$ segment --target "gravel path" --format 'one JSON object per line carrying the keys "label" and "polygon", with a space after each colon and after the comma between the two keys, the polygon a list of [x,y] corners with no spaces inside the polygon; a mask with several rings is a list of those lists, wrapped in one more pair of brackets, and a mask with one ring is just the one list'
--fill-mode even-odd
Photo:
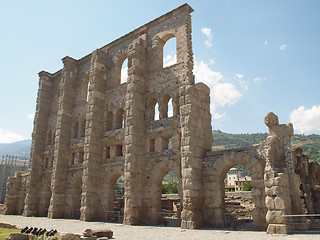
{"label": "gravel path", "polygon": [[161,240],[165,239],[176,240],[180,239],[187,240],[216,240],[262,240],[307,240],[320,240],[320,234],[305,234],[283,235],[269,235],[264,232],[242,231],[211,230],[206,229],[198,230],[186,230],[175,227],[164,227],[142,226],[131,226],[120,224],[97,222],[86,222],[77,220],[53,219],[38,217],[27,217],[12,215],[0,215],[0,223],[9,223],[14,224],[22,228],[26,226],[31,226],[40,227],[48,229],[56,229],[60,232],[68,232],[82,234],[83,230],[87,228],[96,229],[100,229],[105,228],[113,230],[114,234],[114,239],[120,240],[125,239]]}

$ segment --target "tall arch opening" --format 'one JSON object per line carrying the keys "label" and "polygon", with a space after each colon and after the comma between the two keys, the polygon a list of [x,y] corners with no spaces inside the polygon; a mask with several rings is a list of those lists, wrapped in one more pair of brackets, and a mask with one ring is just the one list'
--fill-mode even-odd
{"label": "tall arch opening", "polygon": [[251,189],[252,189],[250,173],[246,167],[242,165],[235,165],[229,169],[225,175],[224,182],[224,202],[226,221],[226,227],[230,227],[235,230],[240,229],[245,230],[249,230],[251,229],[253,209],[254,209],[254,204],[252,200],[252,196]]}
{"label": "tall arch opening", "polygon": [[155,207],[154,205],[155,211],[155,225],[160,225],[174,227],[180,226],[181,218],[182,205],[181,204],[180,191],[181,187],[179,178],[177,176],[174,171],[170,170],[161,175],[162,178],[157,179],[156,191],[154,195]]}
{"label": "tall arch opening", "polygon": [[[212,181],[204,184],[205,198],[205,205],[206,211],[205,220],[206,224],[216,227],[230,227],[231,229],[256,230],[266,230],[266,217],[267,209],[265,203],[264,168],[263,164],[256,158],[244,152],[235,152],[229,153],[227,152],[214,160],[212,167],[215,170],[208,175],[211,180]],[[247,170],[251,178],[251,184],[252,188],[250,193],[243,193],[246,195],[248,194],[252,201],[250,210],[243,213],[236,211],[228,211],[227,201],[225,201],[228,196],[234,201],[237,197],[240,201],[239,193],[236,192],[236,187],[232,188],[227,185],[232,185],[226,181],[226,177],[233,181],[237,179],[232,177],[237,174],[238,168],[242,168],[236,165],[243,165]],[[249,220],[237,221],[245,218],[246,214],[250,218]],[[243,178],[243,183],[248,182],[250,178]],[[241,206],[241,203],[234,203],[234,205]],[[237,166],[237,170],[233,171],[233,167]],[[244,171],[241,176],[246,175]],[[245,200],[243,204],[248,204]],[[227,175],[228,171],[231,175]]]}
{"label": "tall arch opening", "polygon": [[104,221],[109,222],[115,222],[119,223],[123,221],[124,205],[124,179],[123,175],[119,174],[114,174],[110,179],[105,185],[104,190],[101,195],[103,203],[102,204],[104,210],[103,215],[102,217]]}
{"label": "tall arch opening", "polygon": [[165,43],[163,47],[163,68],[168,67],[177,63],[177,50],[176,43],[177,41],[173,34],[169,34],[171,35],[167,35],[164,39]]}

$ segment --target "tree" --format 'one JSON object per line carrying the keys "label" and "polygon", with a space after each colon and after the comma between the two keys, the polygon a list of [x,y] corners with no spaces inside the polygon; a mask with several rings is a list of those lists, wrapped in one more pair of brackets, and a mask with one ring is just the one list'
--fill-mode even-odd
{"label": "tree", "polygon": [[245,182],[243,187],[243,191],[251,191],[252,187],[251,182],[247,181],[248,182]]}

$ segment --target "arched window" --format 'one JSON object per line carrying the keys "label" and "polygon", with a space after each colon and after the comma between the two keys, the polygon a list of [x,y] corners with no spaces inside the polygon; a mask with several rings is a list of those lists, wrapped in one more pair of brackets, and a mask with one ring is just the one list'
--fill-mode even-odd
{"label": "arched window", "polygon": [[168,102],[168,115],[167,113],[168,117],[173,117],[173,107],[172,98],[170,98],[170,100]]}
{"label": "arched window", "polygon": [[160,119],[159,106],[158,102],[157,104],[156,102],[154,109],[154,119],[155,121]]}
{"label": "arched window", "polygon": [[111,112],[110,110],[107,114],[106,119],[106,131],[108,131],[112,130],[113,116],[112,110]]}
{"label": "arched window", "polygon": [[88,74],[83,78],[82,87],[82,93],[81,93],[86,102],[88,102],[89,96],[89,76]]}
{"label": "arched window", "polygon": [[163,39],[165,43],[163,49],[163,68],[176,64],[177,62],[176,37],[175,39],[174,35],[170,34],[171,35],[168,35]]}
{"label": "arched window", "polygon": [[76,138],[78,138],[78,131],[79,125],[78,127],[78,123],[77,120],[74,124],[73,129],[73,136],[74,140]]}
{"label": "arched window", "polygon": [[83,119],[81,123],[80,137],[85,137],[85,131],[86,123],[86,119]]}
{"label": "arched window", "polygon": [[149,100],[148,104],[147,108],[148,106],[148,113],[147,111],[148,115],[148,120],[155,120],[155,109],[157,102],[158,101],[154,98],[150,99],[152,100]]}
{"label": "arched window", "polygon": [[121,107],[120,109],[118,109],[116,117],[116,129],[119,129],[124,127],[124,111]]}
{"label": "arched window", "polygon": [[[170,95],[166,94],[167,95],[164,95],[161,102],[160,111],[160,119],[165,118],[169,117],[168,116],[168,104],[170,99],[171,99]],[[171,102],[171,109],[172,107],[172,100]]]}
{"label": "arched window", "polygon": [[122,84],[127,82],[128,74],[128,58],[126,58],[122,64],[121,70],[120,83]]}

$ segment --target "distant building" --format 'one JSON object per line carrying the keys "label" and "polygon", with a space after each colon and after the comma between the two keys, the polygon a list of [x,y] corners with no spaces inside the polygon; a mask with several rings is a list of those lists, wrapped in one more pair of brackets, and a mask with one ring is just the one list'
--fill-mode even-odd
{"label": "distant building", "polygon": [[13,156],[5,155],[7,156],[2,156],[2,158],[0,161],[0,203],[4,203],[4,201],[6,193],[6,185],[8,177],[13,176],[14,176],[15,172],[18,171],[26,171],[28,167],[28,160],[26,159],[18,159],[17,156]]}
{"label": "distant building", "polygon": [[251,177],[247,176],[244,176],[244,174],[242,170],[235,168],[231,168],[227,173],[225,181],[225,190],[228,191],[243,191],[243,187],[245,182],[251,182]]}
{"label": "distant building", "polygon": [[242,178],[240,178],[236,181],[235,182],[235,190],[236,192],[241,191],[243,191],[244,184],[247,182],[251,182],[251,178],[250,176],[246,176]]}

